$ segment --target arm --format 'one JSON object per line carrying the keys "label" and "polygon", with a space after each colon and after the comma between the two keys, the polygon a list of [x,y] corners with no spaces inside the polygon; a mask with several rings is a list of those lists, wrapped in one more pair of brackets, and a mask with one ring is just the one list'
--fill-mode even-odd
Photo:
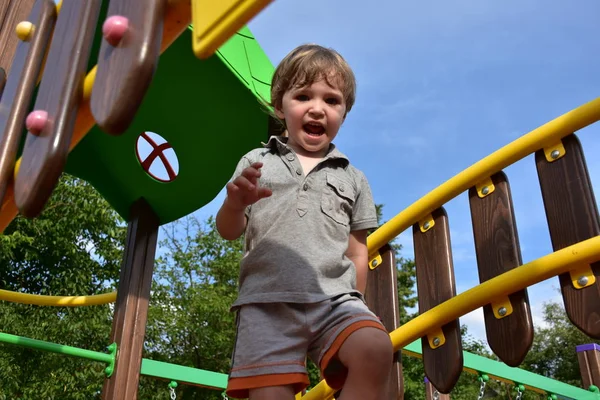
{"label": "arm", "polygon": [[226,185],[227,192],[227,196],[216,217],[216,226],[219,233],[225,240],[234,240],[240,237],[246,227],[247,219],[245,215],[245,208],[263,198],[268,197],[272,194],[269,188],[258,187],[258,179],[261,174],[260,170],[262,163],[256,162],[242,170],[240,175]]}
{"label": "arm", "polygon": [[345,255],[353,262],[356,268],[357,280],[357,289],[364,294],[366,290],[367,281],[368,263],[367,234],[368,230],[362,230],[352,231],[350,235],[348,248]]}

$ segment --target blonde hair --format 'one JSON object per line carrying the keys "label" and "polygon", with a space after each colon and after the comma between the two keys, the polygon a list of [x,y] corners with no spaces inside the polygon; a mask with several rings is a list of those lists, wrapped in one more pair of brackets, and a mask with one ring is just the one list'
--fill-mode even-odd
{"label": "blonde hair", "polygon": [[277,109],[281,109],[284,93],[293,88],[304,87],[323,79],[330,85],[336,87],[342,92],[346,106],[346,114],[350,111],[355,102],[356,88],[356,82],[354,74],[349,65],[339,53],[332,49],[313,44],[305,44],[297,47],[284,57],[275,70],[271,84],[271,106]]}

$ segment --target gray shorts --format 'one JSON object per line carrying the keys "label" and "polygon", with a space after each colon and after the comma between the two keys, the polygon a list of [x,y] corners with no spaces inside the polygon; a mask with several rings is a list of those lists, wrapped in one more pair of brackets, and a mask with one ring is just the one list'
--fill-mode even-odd
{"label": "gray shorts", "polygon": [[307,355],[318,366],[324,379],[331,388],[337,390],[342,387],[348,372],[337,358],[337,354],[344,341],[356,330],[366,327],[373,327],[387,332],[376,315],[372,313],[360,298],[347,294],[322,302],[309,304],[281,303],[250,304],[241,306],[237,311],[237,333],[233,352],[231,369],[226,394],[234,398],[249,398],[249,389],[272,386],[292,385],[296,394],[309,385],[306,363]]}

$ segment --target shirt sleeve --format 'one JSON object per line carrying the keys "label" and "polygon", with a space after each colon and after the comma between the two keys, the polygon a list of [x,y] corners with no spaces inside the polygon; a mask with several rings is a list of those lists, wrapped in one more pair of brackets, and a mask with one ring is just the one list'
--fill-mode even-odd
{"label": "shirt sleeve", "polygon": [[377,228],[378,226],[376,210],[370,186],[366,178],[362,172],[359,170],[356,178],[357,186],[357,194],[352,212],[351,231]]}

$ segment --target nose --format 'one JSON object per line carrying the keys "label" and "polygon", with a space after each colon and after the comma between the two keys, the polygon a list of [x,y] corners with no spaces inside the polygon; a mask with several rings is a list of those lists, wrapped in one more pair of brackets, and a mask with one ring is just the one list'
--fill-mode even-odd
{"label": "nose", "polygon": [[311,105],[309,109],[309,114],[313,117],[322,117],[324,114],[324,107],[321,101],[315,100]]}

